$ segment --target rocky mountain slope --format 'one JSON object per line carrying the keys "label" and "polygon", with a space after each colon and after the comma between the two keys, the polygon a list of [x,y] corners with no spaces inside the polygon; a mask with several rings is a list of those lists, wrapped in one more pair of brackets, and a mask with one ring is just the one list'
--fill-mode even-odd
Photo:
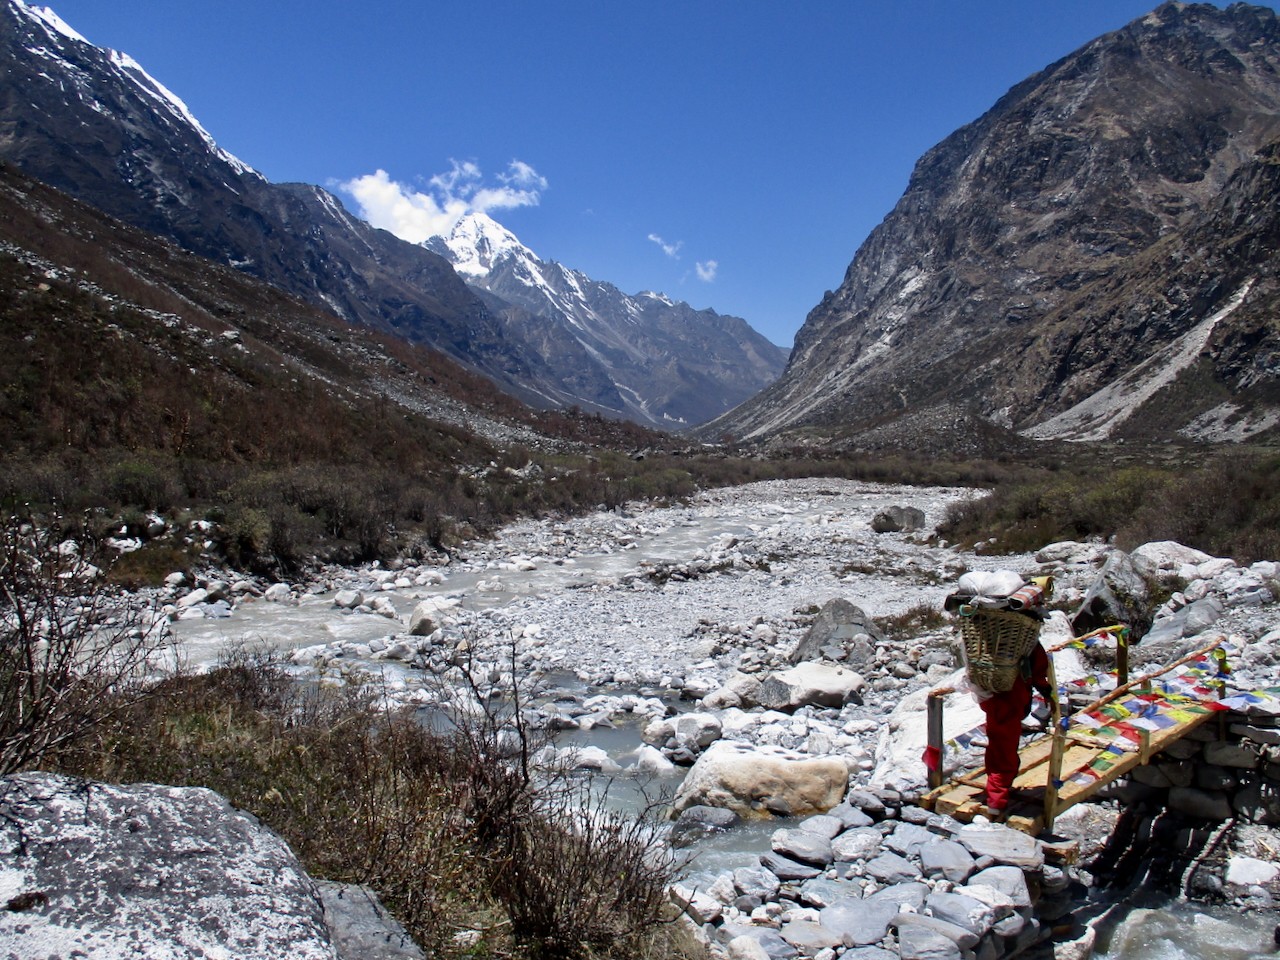
{"label": "rocky mountain slope", "polygon": [[[688,344],[679,338],[662,345],[677,324],[648,317],[652,375],[611,377],[610,359],[581,344],[560,318],[525,312],[471,290],[445,259],[358,220],[324,189],[306,184],[274,184],[218,146],[181,101],[127,55],[93,46],[50,11],[14,0],[0,1],[0,158],[125,222],[173,240],[189,251],[233,267],[330,310],[349,322],[435,348],[489,377],[518,398],[539,407],[576,407],[656,423],[666,418],[705,420],[747,397],[781,371],[781,358],[775,347],[764,363],[750,351],[771,347],[742,323],[718,340],[751,339],[751,349],[716,355],[706,364],[680,362]],[[709,330],[732,326],[711,314],[701,326]]]}
{"label": "rocky mountain slope", "polygon": [[661,426],[703,422],[750,397],[777,377],[788,354],[761,336],[742,319],[692,307],[651,291],[633,296],[553,261],[541,260],[506,229],[482,213],[471,213],[458,222],[449,236],[429,239],[425,246],[450,260],[472,286],[500,298],[490,304],[510,322],[541,331],[539,354],[582,397],[611,412]]}
{"label": "rocky mountain slope", "polygon": [[765,437],[796,433],[869,445],[951,445],[962,432],[1012,430],[1035,438],[1244,440],[1275,436],[1280,417],[1280,364],[1277,359],[1275,251],[1278,237],[1275,140],[1280,134],[1280,24],[1273,10],[1237,4],[1224,11],[1206,4],[1165,3],[1151,14],[1080,49],[1013,88],[986,114],[938,144],[918,162],[903,198],[857,252],[839,289],[827,293],[800,330],[788,368],[776,384],[704,429],[706,436]]}

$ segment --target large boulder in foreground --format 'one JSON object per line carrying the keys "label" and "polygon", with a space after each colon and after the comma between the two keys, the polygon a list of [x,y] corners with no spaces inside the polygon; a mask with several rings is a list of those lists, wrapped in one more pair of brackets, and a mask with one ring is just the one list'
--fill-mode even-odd
{"label": "large boulder in foreground", "polygon": [[744,817],[759,817],[771,815],[798,816],[825,812],[841,802],[847,789],[849,770],[844,760],[834,756],[813,756],[769,745],[755,746],[736,741],[721,740],[715,743],[693,765],[677,793],[673,805],[677,813],[696,805],[726,808]]}
{"label": "large boulder in foreground", "polygon": [[149,785],[107,785],[37,772],[0,778],[0,897],[8,909],[0,910],[0,956],[124,958],[153,957],[234,957],[238,960],[338,960],[316,887],[281,838],[210,790]]}

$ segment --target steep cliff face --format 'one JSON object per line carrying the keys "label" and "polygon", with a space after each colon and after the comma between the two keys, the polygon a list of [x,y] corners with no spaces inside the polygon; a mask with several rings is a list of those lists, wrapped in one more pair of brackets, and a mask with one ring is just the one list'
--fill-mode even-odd
{"label": "steep cliff face", "polygon": [[[1273,11],[1239,4],[1226,9],[1168,2],[1126,28],[1098,39],[1013,88],[984,116],[945,139],[919,161],[903,198],[858,251],[841,286],[813,309],[799,334],[788,368],[775,385],[707,427],[706,432],[762,437],[800,430],[825,437],[911,443],[944,441],[962,412],[992,425],[1048,437],[1112,436],[1119,430],[1158,437],[1198,435],[1191,422],[1223,404],[1250,414],[1254,429],[1236,429],[1239,439],[1273,424],[1264,397],[1276,371],[1254,365],[1250,379],[1236,373],[1244,346],[1274,345],[1276,330],[1262,319],[1270,302],[1267,255],[1274,229],[1274,202],[1263,188],[1272,161],[1253,156],[1280,135],[1280,25]],[[1150,396],[1107,424],[1053,419],[1145,362]],[[1179,422],[1157,422],[1141,411],[1160,408],[1157,396],[1192,370],[1215,384]],[[1233,245],[1256,252],[1252,270],[1236,270]],[[1203,350],[1192,331],[1211,326]]]}

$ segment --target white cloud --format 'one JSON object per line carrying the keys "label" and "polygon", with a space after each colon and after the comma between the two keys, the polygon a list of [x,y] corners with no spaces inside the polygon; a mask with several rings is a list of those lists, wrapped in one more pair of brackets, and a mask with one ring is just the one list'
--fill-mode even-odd
{"label": "white cloud", "polygon": [[485,184],[483,172],[475,162],[451,160],[451,170],[430,177],[426,192],[392,180],[383,169],[339,184],[339,188],[353,197],[360,208],[360,215],[375,227],[386,229],[402,239],[417,243],[437,235],[447,235],[461,218],[469,212],[483,212],[539,205],[541,191],[548,188],[548,181],[531,166],[521,160],[512,160],[504,173],[497,174],[497,184]]}
{"label": "white cloud", "polygon": [[650,233],[647,238],[659,246],[668,257],[675,259],[679,259],[679,251],[683,245],[683,241],[678,241],[674,243],[668,243],[655,233]]}
{"label": "white cloud", "polygon": [[704,262],[697,262],[695,265],[696,273],[700,280],[709,283],[715,280],[718,268],[718,261],[711,259]]}

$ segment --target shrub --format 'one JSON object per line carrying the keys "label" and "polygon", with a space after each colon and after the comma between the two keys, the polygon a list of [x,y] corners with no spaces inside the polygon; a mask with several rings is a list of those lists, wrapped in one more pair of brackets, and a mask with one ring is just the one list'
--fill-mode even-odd
{"label": "shrub", "polygon": [[[554,777],[538,786],[529,748],[537,741],[516,719],[518,696],[494,701],[444,731],[430,732],[412,711],[381,710],[372,691],[357,684],[302,686],[267,656],[239,653],[206,675],[176,677],[159,684],[153,697],[120,713],[113,724],[98,728],[96,740],[62,752],[58,759],[68,772],[104,779],[206,786],[259,817],[288,841],[308,871],[320,878],[367,884],[431,956],[494,955],[541,957],[619,957],[672,955],[669,947],[649,943],[660,931],[670,864],[652,856],[655,848],[648,826],[569,803],[573,783]],[[453,937],[462,930],[478,931],[482,942],[467,947]],[[517,749],[508,750],[515,728]]]}
{"label": "shrub", "polygon": [[11,516],[0,527],[0,775],[38,766],[53,752],[71,747],[123,709],[147,695],[144,681],[163,651],[164,639],[147,610],[109,594],[92,559],[92,543],[86,536],[74,541],[60,541],[61,518],[47,517],[30,523]]}

